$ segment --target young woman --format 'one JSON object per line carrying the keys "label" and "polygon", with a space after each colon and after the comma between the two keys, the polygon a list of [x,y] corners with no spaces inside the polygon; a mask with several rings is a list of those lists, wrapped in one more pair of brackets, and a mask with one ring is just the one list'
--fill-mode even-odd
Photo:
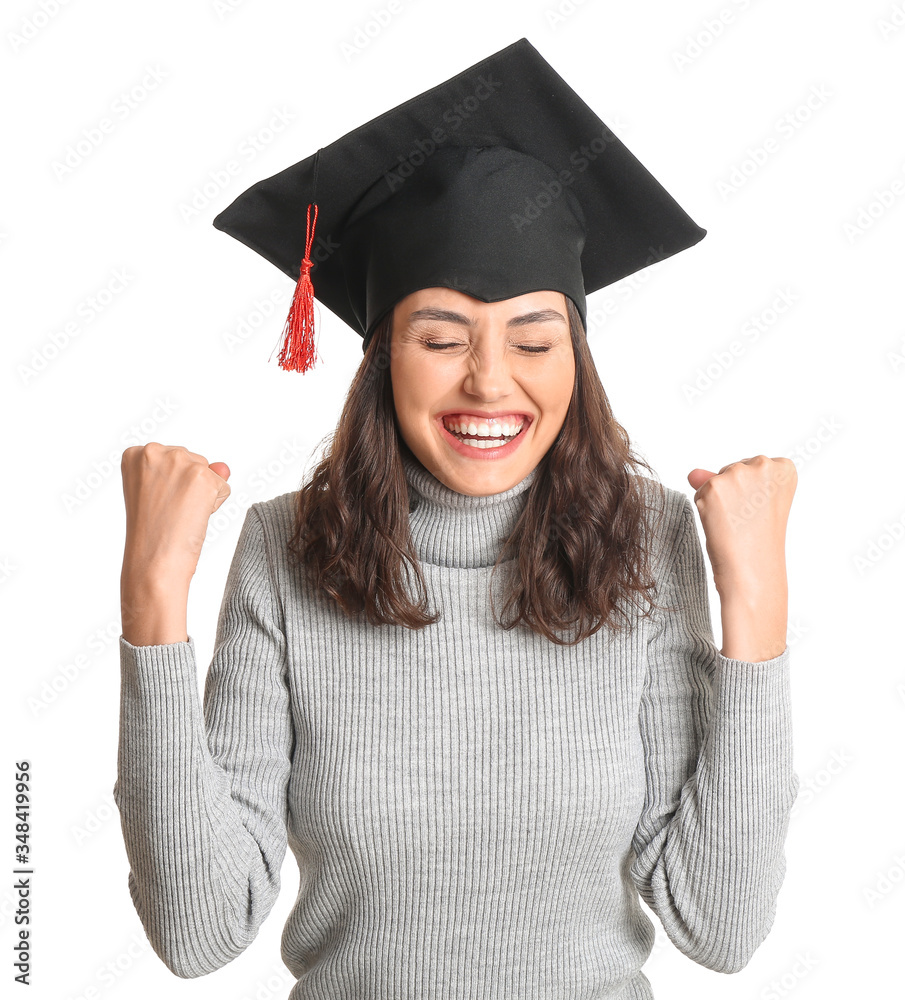
{"label": "young woman", "polygon": [[[405,272],[373,263],[391,244],[376,222],[385,193],[365,197],[379,241],[347,240],[331,262],[358,292],[364,353],[327,453],[300,490],[250,506],[228,576],[202,705],[197,697],[195,648],[186,623],[187,596],[209,517],[229,494],[229,467],[182,448],[154,443],[125,450],[122,466],[127,515],[123,600],[121,735],[116,795],[131,869],[129,890],[155,951],[176,975],[193,978],[222,968],[250,945],[277,898],[287,845],[300,866],[298,894],[282,935],[282,958],[297,980],[290,998],[653,997],[642,967],[655,937],[643,898],[681,952],[707,968],[732,973],[745,965],[770,929],[785,868],[783,845],[798,780],[792,768],[784,543],[796,472],[791,461],[760,455],[689,475],[721,604],[723,649],[714,648],[702,551],[690,499],[646,477],[610,407],[586,341],[580,243],[571,269],[556,238],[581,219],[581,206],[566,196],[510,251],[508,191],[519,201],[547,168],[496,147],[472,147],[431,160],[406,190],[425,226],[394,230]],[[461,243],[456,225],[476,197],[486,198]],[[488,258],[486,246],[500,234],[502,251]]]}

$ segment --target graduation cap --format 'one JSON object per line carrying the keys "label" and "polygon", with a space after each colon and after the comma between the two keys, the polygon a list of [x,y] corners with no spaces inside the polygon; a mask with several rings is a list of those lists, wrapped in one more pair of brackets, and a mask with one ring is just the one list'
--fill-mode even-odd
{"label": "graduation cap", "polygon": [[315,363],[313,296],[362,336],[365,351],[376,325],[399,300],[422,287],[451,287],[488,303],[543,289],[559,291],[573,299],[586,330],[586,295],[699,242],[706,233],[524,37],[434,87],[367,122],[295,164],[252,185],[214,218],[213,225],[249,246],[297,282],[278,360],[284,370],[305,371]]}

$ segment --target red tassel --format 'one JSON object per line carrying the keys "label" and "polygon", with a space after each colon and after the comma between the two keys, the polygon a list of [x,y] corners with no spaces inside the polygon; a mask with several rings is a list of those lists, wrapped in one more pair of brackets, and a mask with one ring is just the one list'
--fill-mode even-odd
{"label": "red tassel", "polygon": [[[288,316],[283,329],[283,345],[278,358],[280,367],[288,371],[297,371],[303,373],[313,366],[317,359],[314,341],[314,314],[313,307],[314,293],[310,275],[312,263],[310,255],[317,215],[317,205],[309,204],[306,221],[306,235],[305,254],[300,265],[300,274],[294,293]],[[315,209],[313,219],[311,213],[312,207]]]}

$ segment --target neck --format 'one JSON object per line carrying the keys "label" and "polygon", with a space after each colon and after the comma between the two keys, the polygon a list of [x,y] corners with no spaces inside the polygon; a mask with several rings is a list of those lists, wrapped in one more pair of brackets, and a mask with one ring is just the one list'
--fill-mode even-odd
{"label": "neck", "polygon": [[538,475],[538,468],[531,470],[525,478],[509,489],[500,493],[482,496],[464,494],[450,488],[440,481],[415,458],[403,451],[402,459],[410,494],[409,520],[411,536],[417,555],[422,562],[453,568],[493,567],[507,538],[511,535],[527,501],[527,491]]}

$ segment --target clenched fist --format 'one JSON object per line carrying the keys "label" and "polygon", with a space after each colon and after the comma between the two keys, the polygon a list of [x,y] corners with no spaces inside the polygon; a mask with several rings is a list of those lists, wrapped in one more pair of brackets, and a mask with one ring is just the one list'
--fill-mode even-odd
{"label": "clenched fist", "polygon": [[133,583],[167,582],[187,586],[196,569],[210,517],[230,495],[228,466],[223,462],[208,463],[206,458],[181,446],[166,446],[153,441],[145,445],[131,446],[124,451],[121,464],[126,512],[126,538],[123,569],[123,577]]}

